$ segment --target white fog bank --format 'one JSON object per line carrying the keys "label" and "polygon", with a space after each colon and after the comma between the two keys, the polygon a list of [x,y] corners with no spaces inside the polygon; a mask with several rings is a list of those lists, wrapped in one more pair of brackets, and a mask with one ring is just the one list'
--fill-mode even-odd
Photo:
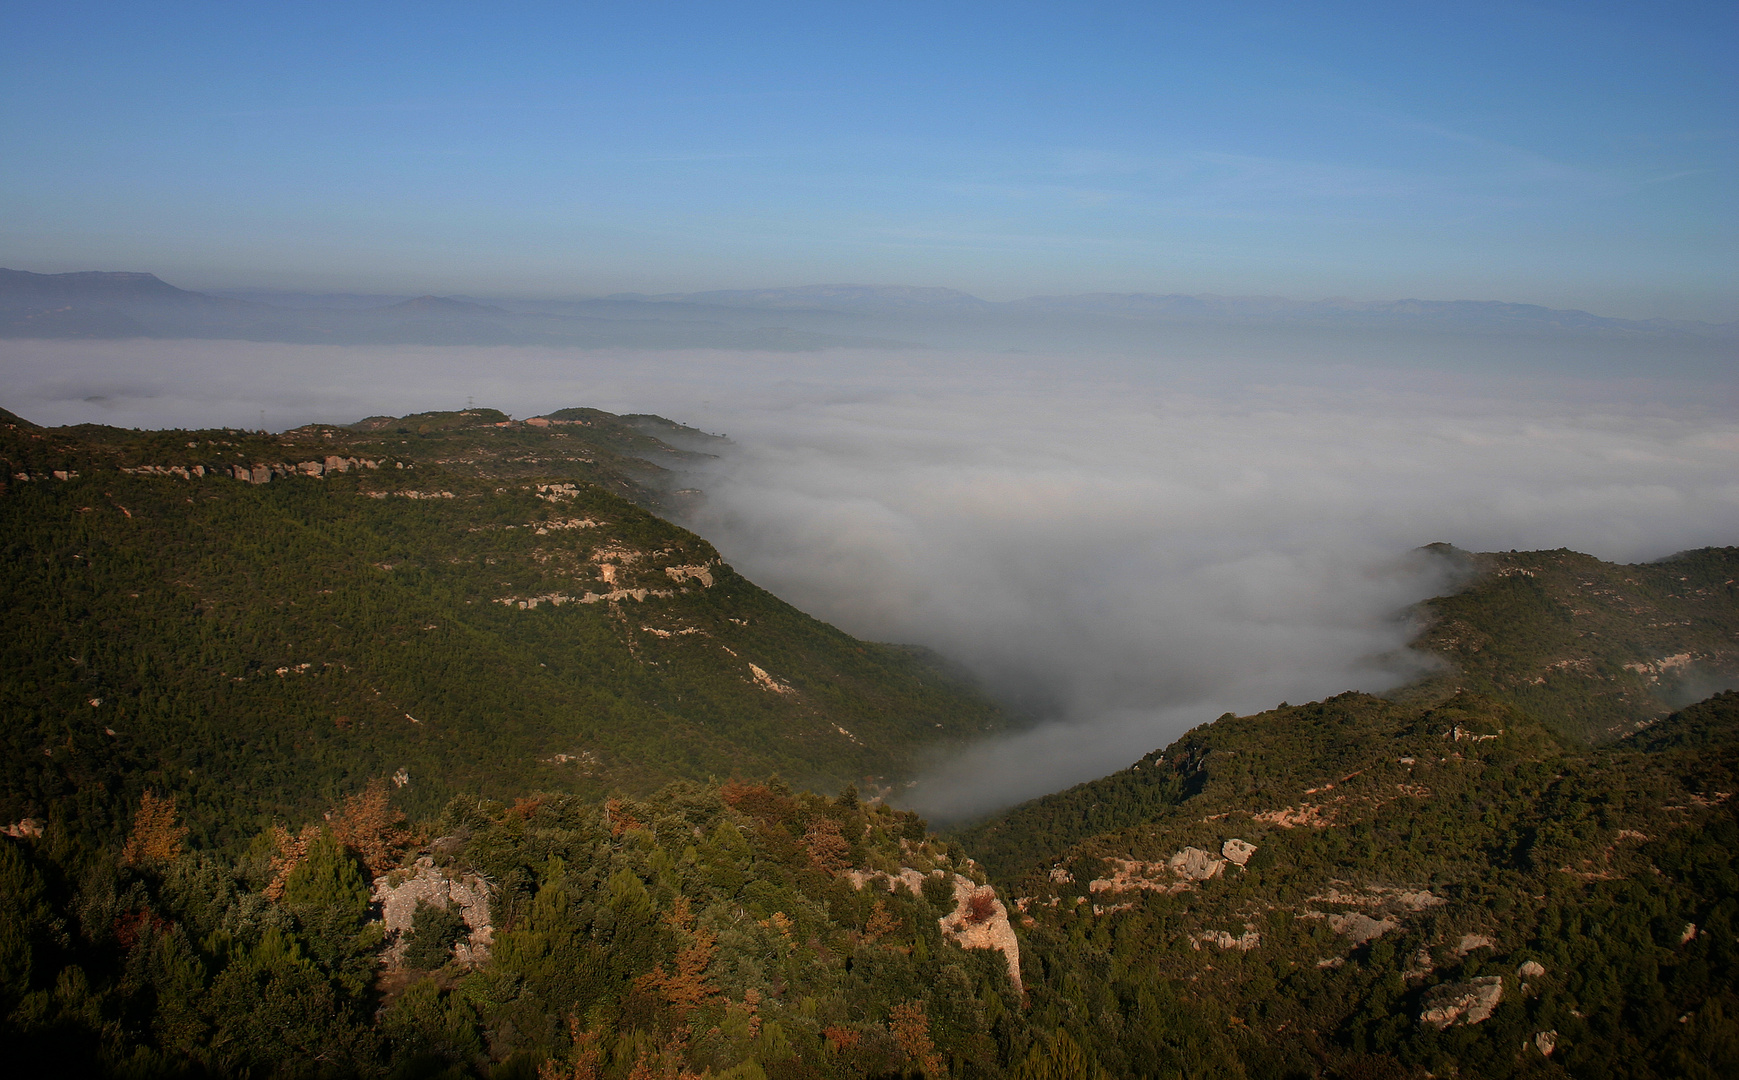
{"label": "white fog bank", "polygon": [[908,797],[936,817],[959,817],[1108,773],[1219,714],[1396,685],[1417,670],[1402,612],[1443,587],[1442,568],[1409,553],[1434,540],[1472,549],[1567,547],[1626,562],[1659,557],[1692,546],[1739,543],[1739,419],[1730,384],[1538,376],[1473,375],[1362,356],[1343,364],[1229,361],[1201,354],[1133,361],[909,351],[782,354],[435,347],[336,348],[219,342],[0,343],[1,405],[39,423],[99,422],[151,426],[286,426],[477,404],[527,415],[573,405],[656,413],[731,437],[732,447],[693,480],[708,496],[690,524],[746,575],[799,607],[863,637],[924,644],[962,665],[1041,725],[937,764]]}

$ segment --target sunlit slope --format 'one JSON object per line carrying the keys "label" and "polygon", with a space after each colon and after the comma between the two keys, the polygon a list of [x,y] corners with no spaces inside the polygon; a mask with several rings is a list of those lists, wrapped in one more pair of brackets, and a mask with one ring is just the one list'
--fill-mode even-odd
{"label": "sunlit slope", "polygon": [[[1194,1066],[1210,1074],[1293,1075],[1531,1075],[1550,1058],[1574,1075],[1678,1076],[1688,1061],[1728,1060],[1739,945],[1734,931],[1739,760],[1739,694],[1721,694],[1618,742],[1591,749],[1571,744],[1516,708],[1465,692],[1426,706],[1355,695],[1211,723],[1118,774],[1024,806],[959,838],[1024,909],[1023,950],[1046,961],[1028,973],[1033,1005],[1078,1024],[1082,1042],[1116,1075]],[[1615,1054],[1630,1061],[1621,1074],[1604,1068]]]}
{"label": "sunlit slope", "polygon": [[1459,592],[1427,602],[1420,646],[1446,657],[1444,668],[1388,699],[1358,694],[1209,722],[1116,774],[1015,807],[954,837],[1019,901],[1024,954],[1045,960],[1026,980],[1035,1010],[1056,1018],[1112,1074],[1440,1076],[1724,1076],[1739,1066],[1731,1019],[1738,1004],[1739,694],[1722,693],[1668,716],[1670,707],[1733,676],[1736,549],[1705,549],[1644,566],[1616,566],[1566,551],[1477,555],[1444,550],[1468,571]]}
{"label": "sunlit slope", "polygon": [[[1703,548],[1649,564],[1619,566],[1569,551],[1470,554],[1442,545],[1431,546],[1442,557],[1455,560],[1464,575],[1457,591],[1419,605],[1425,626],[1413,645],[1443,661],[1439,669],[1391,696],[1410,706],[1432,705],[1461,690],[1471,691],[1529,714],[1570,745],[1611,739],[1658,720],[1676,708],[1739,680],[1739,548]],[[976,853],[999,873],[1010,873],[1024,861],[1042,860],[1086,837],[1142,821],[1190,792],[1172,773],[1133,769],[1022,804],[967,832]],[[1207,730],[1225,734],[1246,722],[1229,715],[1181,740],[1180,747]],[[1313,714],[1284,708],[1276,712],[1308,728]],[[1361,709],[1380,708],[1375,699],[1361,698]],[[1344,752],[1351,752],[1355,734],[1348,728]],[[1294,747],[1291,734],[1277,746]]]}
{"label": "sunlit slope", "polygon": [[672,450],[625,427],[588,432],[585,424],[494,427],[506,417],[474,411],[264,437],[224,431],[135,433],[102,428],[42,429],[11,421],[2,429],[9,481],[0,501],[7,631],[0,643],[5,750],[0,815],[8,822],[74,808],[93,826],[144,786],[178,793],[205,842],[221,842],[271,818],[295,819],[375,776],[399,777],[398,801],[414,813],[431,812],[455,792],[643,791],[672,778],[776,772],[821,788],[902,777],[924,746],[979,733],[1000,723],[994,707],[911,650],[859,641],[794,609],[734,573],[704,540],[605,490],[605,485],[656,504],[661,470],[633,454]]}
{"label": "sunlit slope", "polygon": [[1446,556],[1460,561],[1471,576],[1464,588],[1421,605],[1427,627],[1413,645],[1446,661],[1445,669],[1404,692],[1403,698],[1426,701],[1458,688],[1480,692],[1521,707],[1573,740],[1604,741],[1629,733],[1719,689],[1739,687],[1739,548],[1705,548],[1646,564],[1614,564],[1568,550],[1470,554],[1439,546]]}

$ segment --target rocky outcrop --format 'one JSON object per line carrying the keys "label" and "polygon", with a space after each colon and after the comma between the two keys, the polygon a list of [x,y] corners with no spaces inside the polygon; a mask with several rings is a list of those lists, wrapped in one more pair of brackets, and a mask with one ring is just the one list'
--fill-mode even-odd
{"label": "rocky outcrop", "polygon": [[1346,914],[1333,914],[1326,916],[1330,928],[1336,933],[1350,939],[1355,946],[1364,944],[1400,927],[1400,923],[1386,919],[1374,919],[1360,911]]}
{"label": "rocky outcrop", "polygon": [[1458,957],[1465,956],[1479,949],[1492,947],[1495,943],[1491,937],[1479,934],[1469,933],[1461,937],[1452,951],[1454,955]]}
{"label": "rocky outcrop", "polygon": [[399,870],[374,879],[373,900],[379,906],[382,922],[392,941],[382,958],[390,969],[401,965],[417,907],[422,904],[445,908],[457,907],[468,930],[467,937],[454,946],[454,960],[468,966],[481,965],[488,960],[493,939],[493,930],[489,913],[489,886],[483,879],[472,873],[454,877],[434,865],[432,857],[422,856],[410,871]]}
{"label": "rocky outcrop", "polygon": [[[1020,971],[1019,944],[1009,920],[1007,910],[990,885],[979,885],[963,875],[951,874],[955,903],[954,910],[938,919],[943,936],[965,949],[995,949],[1004,955],[1011,980],[1017,990],[1024,992]],[[903,866],[898,873],[876,870],[845,870],[842,875],[858,889],[877,882],[885,883],[891,893],[903,887],[915,895],[921,895],[926,876],[922,871]],[[949,872],[935,869],[930,876],[941,878]]]}
{"label": "rocky outcrop", "polygon": [[520,609],[533,610],[541,604],[548,604],[558,607],[566,603],[593,604],[600,602],[613,603],[628,599],[643,602],[649,597],[668,598],[674,594],[668,590],[652,590],[644,588],[615,589],[605,593],[587,592],[578,597],[559,593],[553,593],[524,598],[516,597],[497,598],[494,602]]}
{"label": "rocky outcrop", "polygon": [[752,663],[748,665],[754,682],[764,690],[783,695],[795,694],[796,690],[790,686],[776,679],[766,671]]}
{"label": "rocky outcrop", "polygon": [[1244,867],[1257,850],[1257,846],[1239,838],[1232,838],[1224,842],[1221,849],[1221,855],[1227,861],[1240,867]]}
{"label": "rocky outcrop", "polygon": [[1203,945],[1213,945],[1225,950],[1236,949],[1242,951],[1247,951],[1257,948],[1261,941],[1261,934],[1252,928],[1247,930],[1241,935],[1235,936],[1226,931],[1212,931],[1190,935],[1192,948],[1200,950]]}
{"label": "rocky outcrop", "polygon": [[1105,860],[1113,866],[1111,876],[1090,880],[1088,887],[1090,892],[1118,893],[1137,889],[1169,893],[1185,891],[1194,885],[1220,876],[1228,865],[1243,866],[1256,849],[1254,845],[1235,839],[1222,844],[1222,851],[1241,856],[1236,859],[1193,847],[1186,847],[1173,855],[1165,863],[1145,863],[1134,859],[1109,858]]}
{"label": "rocky outcrop", "polygon": [[306,476],[317,478],[347,472],[353,469],[379,469],[379,461],[332,455],[320,460],[312,460],[294,464],[284,463],[263,463],[252,465],[221,465],[208,468],[204,465],[184,466],[180,465],[164,466],[147,464],[134,467],[122,467],[120,471],[134,475],[157,476],[170,476],[186,479],[202,478],[207,475],[227,475],[239,480],[255,484],[267,483],[275,477]]}
{"label": "rocky outcrop", "polygon": [[664,573],[677,583],[692,579],[700,582],[703,587],[709,588],[714,584],[710,565],[684,565],[664,567]]}
{"label": "rocky outcrop", "polygon": [[991,885],[977,885],[963,876],[957,874],[953,876],[955,910],[938,920],[943,936],[967,949],[995,949],[1004,955],[1011,981],[1018,992],[1024,992],[1021,976],[1018,941],[1009,921],[1007,911]]}
{"label": "rocky outcrop", "polygon": [[41,823],[32,818],[26,817],[16,823],[0,828],[0,834],[16,839],[40,839],[43,834]]}
{"label": "rocky outcrop", "polygon": [[1502,999],[1503,981],[1501,976],[1483,976],[1465,982],[1444,984],[1427,992],[1422,1003],[1424,1007],[1419,1019],[1421,1023],[1442,1029],[1459,1024],[1471,1026],[1489,1019]]}

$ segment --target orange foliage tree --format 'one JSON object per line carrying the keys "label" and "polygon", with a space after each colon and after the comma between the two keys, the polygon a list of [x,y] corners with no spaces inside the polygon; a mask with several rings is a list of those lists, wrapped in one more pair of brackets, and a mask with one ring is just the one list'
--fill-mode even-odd
{"label": "orange foliage tree", "polygon": [[142,797],[131,832],[122,852],[122,860],[129,866],[160,865],[171,862],[178,857],[188,829],[178,823],[175,797],[158,798],[154,792],[147,790]]}
{"label": "orange foliage tree", "polygon": [[391,806],[385,781],[377,778],[369,783],[363,792],[348,798],[330,823],[334,837],[361,857],[371,874],[378,876],[397,865],[404,850],[414,842],[414,836],[404,828],[405,814]]}
{"label": "orange foliage tree", "polygon": [[568,1062],[561,1062],[554,1058],[545,1061],[539,1068],[538,1074],[539,1080],[600,1080],[602,1065],[602,1031],[581,1029],[578,1017],[569,1016],[569,1029],[572,1045]]}
{"label": "orange foliage tree", "polygon": [[896,933],[903,929],[903,924],[899,918],[893,915],[884,899],[877,898],[874,903],[869,917],[863,930],[868,940],[873,941],[883,936]]}
{"label": "orange foliage tree", "polygon": [[304,828],[299,835],[293,835],[281,826],[274,826],[272,834],[277,853],[272,860],[273,877],[264,890],[266,897],[273,900],[280,899],[284,892],[288,879],[306,855],[308,847],[320,834],[320,827],[311,825]]}
{"label": "orange foliage tree", "polygon": [[630,813],[622,800],[613,798],[605,803],[606,816],[612,837],[619,838],[626,832],[642,828],[642,824]]}
{"label": "orange foliage tree", "polygon": [[705,982],[705,973],[716,951],[716,937],[709,929],[697,925],[687,898],[678,896],[666,920],[667,924],[687,938],[687,943],[677,953],[674,973],[668,973],[662,963],[636,981],[636,986],[646,991],[658,994],[680,1013],[687,1013],[703,1004],[717,992]]}
{"label": "orange foliage tree", "polygon": [[922,1001],[913,1001],[890,1007],[889,1013],[889,1028],[909,1063],[921,1069],[925,1076],[933,1079],[947,1076],[947,1070],[928,1033],[928,1021]]}
{"label": "orange foliage tree", "polygon": [[831,876],[850,867],[850,846],[841,834],[841,826],[830,817],[819,816],[812,820],[805,834],[804,844],[808,851],[811,865]]}

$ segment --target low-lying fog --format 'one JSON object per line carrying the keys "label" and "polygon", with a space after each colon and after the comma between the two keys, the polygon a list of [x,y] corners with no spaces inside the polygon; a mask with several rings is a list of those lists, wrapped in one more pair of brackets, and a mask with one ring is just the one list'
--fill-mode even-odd
{"label": "low-lying fog", "polygon": [[4,406],[38,423],[102,422],[131,426],[271,426],[487,404],[523,416],[574,405],[662,415],[732,437],[733,448],[693,480],[708,496],[691,524],[745,574],[793,603],[860,636],[925,644],[967,667],[1039,726],[938,763],[909,799],[938,818],[963,816],[1110,772],[1215,715],[1395,685],[1417,670],[1402,612],[1445,586],[1443,567],[1411,553],[1433,540],[1473,549],[1567,547],[1618,560],[1647,560],[1692,546],[1739,543],[1739,420],[1731,385],[1692,377],[1627,380],[1564,374],[1506,375],[1488,340],[1478,368],[1404,362],[1392,339],[1352,361],[1224,359],[1205,349],[1142,361],[913,350],[767,354],[441,347],[331,347],[223,342],[7,342],[0,345]]}

